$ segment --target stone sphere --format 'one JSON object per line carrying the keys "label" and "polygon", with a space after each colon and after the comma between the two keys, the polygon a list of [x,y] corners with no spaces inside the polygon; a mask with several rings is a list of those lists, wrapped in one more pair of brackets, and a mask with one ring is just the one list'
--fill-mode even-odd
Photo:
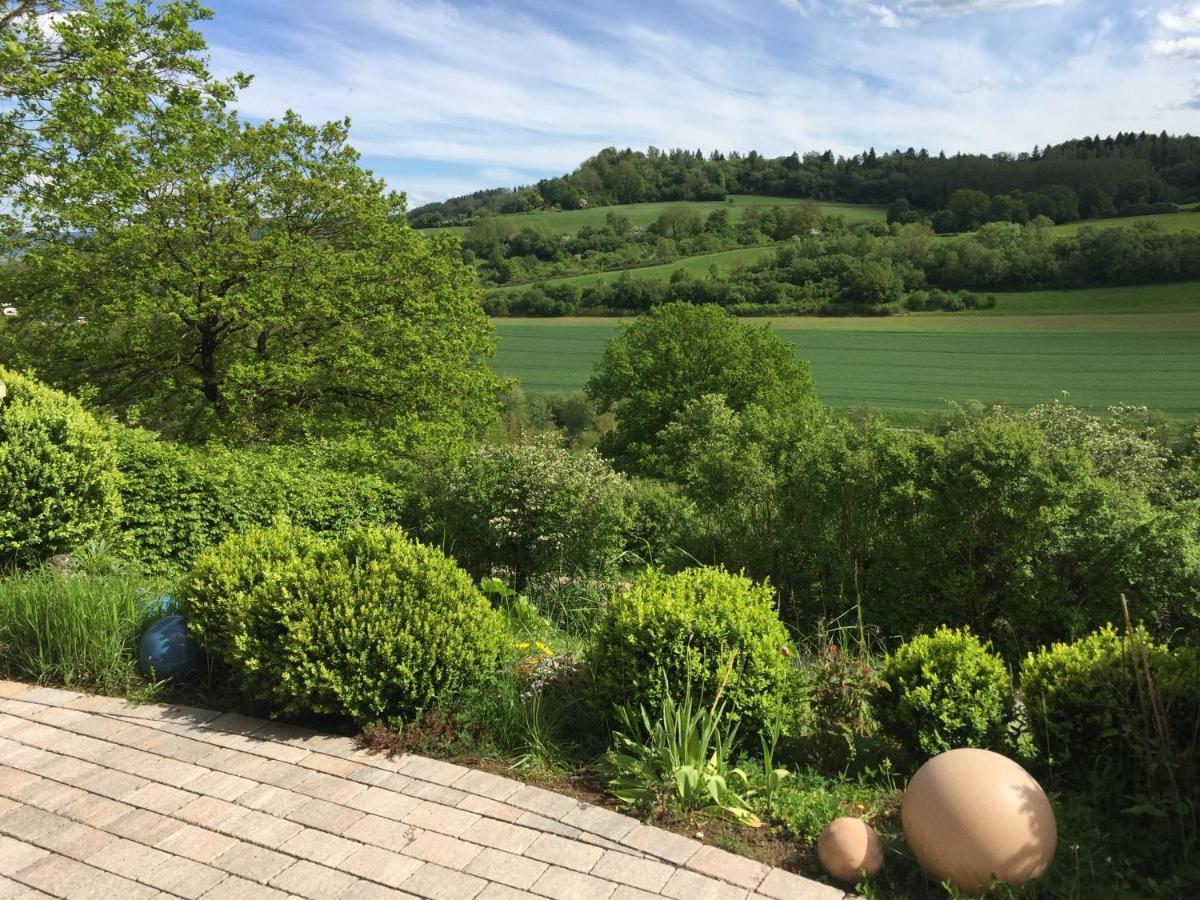
{"label": "stone sphere", "polygon": [[965,893],[978,894],[988,889],[994,878],[1019,886],[1042,875],[1054,857],[1057,841],[1056,820],[1049,801],[1037,781],[1017,763],[997,753],[979,749],[957,749],[940,754],[924,764],[912,778],[905,793],[901,813],[902,826],[909,846],[924,871],[936,881],[948,880]]}
{"label": "stone sphere", "polygon": [[152,624],[143,635],[139,645],[139,670],[148,678],[171,678],[181,680],[203,673],[207,666],[207,657],[203,650],[188,634],[185,616],[180,615],[167,615]]}
{"label": "stone sphere", "polygon": [[819,860],[828,873],[840,882],[855,883],[865,869],[867,875],[874,875],[880,870],[884,861],[882,846],[873,828],[861,819],[850,817],[840,817],[828,824],[819,836],[817,850]]}

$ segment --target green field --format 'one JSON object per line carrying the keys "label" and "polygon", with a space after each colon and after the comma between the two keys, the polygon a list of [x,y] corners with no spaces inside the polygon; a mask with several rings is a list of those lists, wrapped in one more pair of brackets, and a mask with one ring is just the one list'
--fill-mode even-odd
{"label": "green field", "polygon": [[[656,221],[665,209],[678,203],[678,201],[620,205],[567,211],[541,211],[508,214],[502,217],[511,221],[519,227],[531,226],[546,234],[573,234],[585,226],[599,227],[604,225],[609,212],[627,216],[635,226],[644,227]],[[808,201],[799,198],[741,195],[732,195],[725,201],[690,201],[685,204],[705,215],[717,209],[729,209],[732,222],[739,222],[748,208],[797,205]],[[843,215],[849,222],[886,221],[886,207],[849,204],[819,203],[825,215]],[[467,227],[454,227],[443,229],[427,229],[449,231],[460,235],[466,232]]]}
{"label": "green field", "polygon": [[1153,223],[1165,232],[1176,233],[1188,230],[1200,230],[1200,210],[1194,208],[1176,213],[1153,215],[1120,217],[1072,222],[1054,226],[1054,231],[1060,235],[1074,235],[1082,228],[1091,227],[1099,229],[1118,227],[1131,227],[1134,223],[1145,222]]}
{"label": "green field", "polygon": [[[1200,415],[1200,301],[1172,313],[1153,308],[1123,313],[1086,312],[1110,301],[1106,298],[1072,298],[1064,291],[1067,314],[906,316],[891,318],[782,318],[771,324],[812,365],[819,395],[828,404],[839,407],[875,406],[903,419],[924,411],[945,410],[948,402],[1002,402],[1019,407],[1050,401],[1066,392],[1075,404],[1100,410],[1119,403],[1143,405],[1184,419]],[[494,367],[501,375],[517,377],[528,392],[566,393],[581,388],[620,322],[614,319],[496,319],[499,346]],[[1046,301],[1031,293],[1027,302],[1031,309]]]}
{"label": "green field", "polygon": [[667,280],[676,270],[682,270],[696,276],[706,275],[711,266],[716,266],[720,273],[727,274],[739,265],[749,265],[773,253],[779,244],[769,244],[683,258],[675,262],[653,266],[636,267],[560,278],[554,278],[490,289],[505,292],[519,291],[535,286],[573,284],[583,288],[614,281],[626,274],[632,277],[642,279]]}

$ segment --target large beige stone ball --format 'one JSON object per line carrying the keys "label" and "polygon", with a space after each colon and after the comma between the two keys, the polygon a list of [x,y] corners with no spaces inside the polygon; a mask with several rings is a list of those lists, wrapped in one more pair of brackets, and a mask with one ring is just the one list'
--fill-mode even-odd
{"label": "large beige stone ball", "polygon": [[964,892],[976,895],[988,889],[993,877],[1017,886],[1043,875],[1055,855],[1057,840],[1056,820],[1048,798],[1036,780],[1017,763],[997,753],[979,749],[957,749],[940,754],[924,764],[912,778],[905,793],[901,812],[902,826],[910,848],[925,872],[938,882],[948,880]]}
{"label": "large beige stone ball", "polygon": [[882,846],[873,828],[861,819],[850,817],[840,817],[828,824],[819,837],[817,844],[817,854],[822,865],[831,876],[840,881],[850,883],[856,882],[864,871],[869,875],[874,875],[880,870],[884,861]]}

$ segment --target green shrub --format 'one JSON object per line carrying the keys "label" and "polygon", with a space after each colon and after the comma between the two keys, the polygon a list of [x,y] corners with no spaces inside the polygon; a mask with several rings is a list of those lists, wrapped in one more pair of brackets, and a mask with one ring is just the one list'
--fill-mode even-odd
{"label": "green shrub", "polygon": [[1168,756],[1196,767],[1196,742],[1200,727],[1200,653],[1188,644],[1173,648],[1153,642],[1143,627],[1123,635],[1110,624],[1073,643],[1058,643],[1028,655],[1021,669],[1020,690],[1035,758],[1060,768],[1062,772],[1084,774],[1098,762],[1128,773],[1137,762],[1135,755],[1145,752],[1144,739],[1154,732],[1148,711],[1151,691],[1144,678],[1139,678],[1134,664],[1144,660],[1161,701],[1168,733]]}
{"label": "green shrub", "polygon": [[158,439],[153,433],[114,425],[111,431],[123,480],[123,515],[121,525],[130,554],[145,567],[158,572],[187,567],[200,552],[230,534],[270,523],[278,514],[316,531],[340,531],[360,522],[385,524],[398,520],[403,504],[403,492],[375,476],[338,470],[322,451],[300,447],[232,451],[216,445],[198,449]]}
{"label": "green shrub", "polygon": [[1011,678],[1004,662],[968,630],[941,627],[933,635],[920,635],[900,646],[885,661],[881,675],[888,688],[877,696],[876,709],[881,728],[900,743],[904,750],[918,760],[952,749],[963,747],[990,748],[1001,743],[1012,698]]}
{"label": "green shrub", "polygon": [[661,709],[667,683],[680,701],[687,687],[710,703],[723,683],[728,716],[740,724],[743,739],[753,739],[780,713],[789,673],[787,631],[777,617],[771,586],[713,568],[693,568],[671,576],[654,569],[647,570],[626,590],[616,595],[601,612],[594,629],[588,658],[593,673],[595,696],[602,709],[633,708]]}
{"label": "green shrub", "polygon": [[6,676],[35,681],[94,687],[104,690],[126,690],[137,681],[136,652],[143,629],[159,612],[159,592],[153,582],[121,576],[89,577],[42,571],[0,579],[0,669]]}
{"label": "green shrub", "polygon": [[101,427],[77,400],[25,376],[0,368],[0,383],[6,387],[0,399],[0,564],[35,561],[69,549],[112,529],[120,513],[120,499],[113,453]]}
{"label": "green shrub", "polygon": [[430,539],[444,544],[461,564],[478,577],[498,568],[508,569],[519,583],[539,573],[599,574],[612,570],[620,555],[629,518],[628,484],[593,451],[573,453],[545,443],[481,447],[467,454],[458,465],[452,468],[432,493],[437,499]]}
{"label": "green shrub", "polygon": [[228,671],[230,679],[247,697],[262,701],[281,713],[330,713],[348,716],[358,723],[411,720],[439,696],[493,676],[507,640],[501,619],[463,571],[439,551],[412,541],[396,528],[354,527],[341,534],[321,535],[285,521],[231,537],[199,557],[181,592],[194,636]]}

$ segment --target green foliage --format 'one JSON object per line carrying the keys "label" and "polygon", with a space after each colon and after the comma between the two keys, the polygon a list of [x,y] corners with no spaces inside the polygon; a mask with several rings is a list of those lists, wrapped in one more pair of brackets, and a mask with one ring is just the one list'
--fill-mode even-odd
{"label": "green foliage", "polygon": [[1187,643],[1174,647],[1154,642],[1143,627],[1124,634],[1109,624],[1072,643],[1057,643],[1028,655],[1020,671],[1020,691],[1036,758],[1044,764],[1052,764],[1068,780],[1083,778],[1093,766],[1111,766],[1128,777],[1147,748],[1140,746],[1152,732],[1148,730],[1153,692],[1158,694],[1168,745],[1165,750],[1178,764],[1192,754],[1191,767],[1194,771],[1200,715],[1200,653]]}
{"label": "green foliage", "polygon": [[75,547],[112,529],[121,513],[118,475],[112,450],[100,425],[76,399],[51,389],[29,377],[0,367],[0,564],[35,561]]}
{"label": "green foliage", "polygon": [[282,447],[260,450],[234,450],[212,445],[201,450],[156,438],[151,432],[114,425],[109,430],[117,450],[117,462],[122,478],[123,513],[120,525],[129,554],[148,570],[167,571],[188,567],[200,551],[215,544],[231,533],[270,523],[278,515],[287,515],[293,522],[317,531],[340,531],[359,523],[395,523],[401,516],[404,492],[373,474],[344,471],[338,464],[345,461],[318,447]]}
{"label": "green foliage", "polygon": [[145,628],[160,612],[160,585],[121,575],[89,576],[41,571],[0,578],[0,671],[10,678],[88,687],[106,691],[127,692],[139,682],[136,666],[137,645]]}
{"label": "green foliage", "polygon": [[595,695],[602,711],[622,707],[660,709],[664,701],[664,685],[687,685],[702,697],[724,697],[729,718],[740,725],[743,736],[749,740],[764,732],[780,711],[788,677],[788,634],[778,619],[771,587],[716,568],[693,568],[671,576],[653,568],[646,571],[601,610],[593,632],[588,658],[593,674]]}
{"label": "green foliage", "polygon": [[494,418],[497,381],[484,362],[493,349],[490,326],[480,307],[470,268],[460,260],[453,239],[428,239],[409,228],[403,219],[404,199],[363,168],[348,141],[346,121],[311,127],[292,114],[257,125],[244,124],[215,101],[204,108],[150,117],[129,137],[146,187],[139,200],[75,221],[88,212],[49,204],[44,232],[31,233],[19,266],[3,269],[4,293],[21,296],[28,308],[7,324],[0,352],[17,360],[38,360],[52,384],[95,387],[98,404],[173,437],[290,440],[387,427],[404,418],[451,423],[470,434]]}
{"label": "green foliage", "polygon": [[942,628],[931,635],[918,635],[895,650],[887,659],[880,674],[888,687],[877,696],[876,709],[882,729],[916,760],[961,747],[995,748],[1001,743],[1012,702],[1012,681],[1004,662],[992,653],[969,629]]}
{"label": "green foliage", "polygon": [[325,537],[283,521],[233,537],[201,555],[183,587],[182,596],[194,636],[226,669],[231,683],[247,696],[286,714],[325,713],[344,715],[361,724],[411,720],[440,696],[492,678],[507,641],[501,619],[463,571],[438,550],[413,542],[396,529],[354,528],[341,535]]}
{"label": "green foliage", "polygon": [[808,365],[795,361],[792,350],[768,328],[743,325],[727,313],[713,307],[677,303],[660,307],[628,324],[610,341],[587,387],[600,408],[616,408],[619,426],[601,442],[601,451],[615,460],[619,468],[642,474],[655,474],[663,468],[657,449],[659,434],[693,398],[706,394],[722,394],[729,408],[737,412],[752,404],[771,414],[808,401],[814,396]]}
{"label": "green foliage", "polygon": [[592,450],[575,453],[544,443],[478,447],[468,453],[436,482],[431,491],[433,525],[429,527],[429,539],[443,544],[473,575],[486,575],[494,568],[506,569],[520,582],[542,573],[599,574],[613,570],[620,554],[629,520],[627,483]]}
{"label": "green foliage", "polygon": [[726,721],[724,704],[717,699],[709,709],[693,697],[689,686],[678,705],[667,689],[653,718],[643,705],[636,713],[625,705],[617,709],[620,730],[614,732],[615,747],[605,757],[613,775],[608,788],[626,806],[652,810],[668,807],[681,812],[724,816],[755,828],[762,824],[748,803],[749,783],[744,771],[732,766],[730,759],[737,742],[737,726]]}

